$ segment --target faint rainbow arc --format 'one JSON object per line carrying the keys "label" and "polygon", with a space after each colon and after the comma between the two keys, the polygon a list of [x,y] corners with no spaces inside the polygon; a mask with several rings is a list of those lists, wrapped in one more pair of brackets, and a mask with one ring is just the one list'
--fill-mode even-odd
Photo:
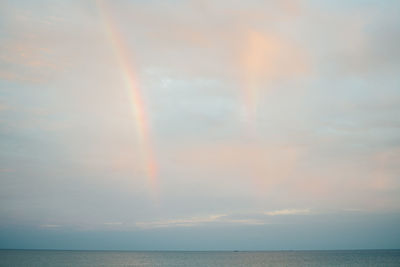
{"label": "faint rainbow arc", "polygon": [[257,129],[257,119],[258,99],[260,95],[260,91],[261,79],[268,64],[268,53],[271,49],[271,45],[262,33],[251,29],[245,30],[244,43],[244,48],[241,65],[243,68],[242,79],[243,95],[244,99],[245,117],[248,126],[246,129],[250,135],[256,134]]}
{"label": "faint rainbow arc", "polygon": [[147,116],[145,106],[135,73],[136,73],[132,62],[132,57],[129,52],[129,50],[126,46],[122,34],[120,33],[116,24],[107,10],[106,4],[101,0],[97,0],[96,2],[103,20],[111,43],[118,62],[120,65],[123,72],[123,77],[129,94],[132,112],[135,119],[139,142],[148,180],[152,189],[153,194],[158,194],[158,182],[157,178],[158,170],[156,159],[153,150],[153,148],[150,136],[150,130]]}

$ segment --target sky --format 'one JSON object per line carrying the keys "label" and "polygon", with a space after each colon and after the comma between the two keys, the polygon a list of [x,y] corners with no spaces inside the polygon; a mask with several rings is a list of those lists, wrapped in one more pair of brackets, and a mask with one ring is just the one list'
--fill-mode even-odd
{"label": "sky", "polygon": [[283,0],[279,1],[197,0],[67,0],[0,1],[0,248],[53,249],[187,250],[363,249],[400,248],[400,30],[400,2],[393,0],[353,0],[347,1]]}

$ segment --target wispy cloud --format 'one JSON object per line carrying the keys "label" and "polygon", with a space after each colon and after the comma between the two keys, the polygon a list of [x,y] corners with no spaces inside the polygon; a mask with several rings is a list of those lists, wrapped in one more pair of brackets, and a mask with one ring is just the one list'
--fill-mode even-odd
{"label": "wispy cloud", "polygon": [[228,215],[225,214],[221,214],[217,215],[212,215],[200,217],[193,217],[181,219],[162,220],[158,221],[144,222],[137,222],[136,225],[137,226],[141,228],[152,228],[173,227],[183,227],[194,226],[203,224],[208,223],[222,221],[220,220],[224,217]]}
{"label": "wispy cloud", "polygon": [[265,214],[270,216],[285,215],[306,215],[311,214],[311,213],[310,209],[283,209],[281,210],[277,210],[273,211],[265,212]]}
{"label": "wispy cloud", "polygon": [[46,228],[58,228],[62,226],[63,225],[53,224],[44,224],[40,225],[41,227]]}
{"label": "wispy cloud", "polygon": [[106,222],[102,224],[105,224],[103,225],[116,226],[124,224],[121,222]]}
{"label": "wispy cloud", "polygon": [[145,222],[137,222],[136,225],[137,227],[145,229],[157,228],[176,227],[186,227],[203,226],[207,224],[217,223],[220,224],[226,224],[249,225],[262,225],[266,223],[261,220],[250,218],[238,219],[234,218],[230,218],[230,216],[226,214],[218,214],[216,215],[202,216],[198,217],[194,217],[179,219],[164,220]]}

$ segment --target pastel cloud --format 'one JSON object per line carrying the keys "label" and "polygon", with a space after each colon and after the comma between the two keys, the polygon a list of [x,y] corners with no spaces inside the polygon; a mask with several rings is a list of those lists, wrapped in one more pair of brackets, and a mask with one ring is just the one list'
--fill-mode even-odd
{"label": "pastel cloud", "polygon": [[273,211],[265,212],[265,214],[270,216],[285,215],[306,215],[311,213],[310,209],[283,209],[281,210],[277,210]]}
{"label": "pastel cloud", "polygon": [[398,32],[400,23],[397,2],[351,1],[344,3],[333,1],[173,1],[108,1],[109,13],[124,38],[126,47],[132,54],[138,83],[141,88],[159,166],[160,190],[157,203],[151,199],[141,159],[140,144],[132,111],[132,102],[126,89],[121,71],[106,32],[106,24],[95,1],[46,1],[33,4],[28,1],[0,3],[0,155],[0,215],[6,224],[23,223],[50,228],[54,225],[71,226],[81,229],[145,229],[189,227],[266,225],[298,217],[308,221],[325,216],[321,211],[397,212],[400,207],[399,157],[400,115]]}
{"label": "pastel cloud", "polygon": [[[250,226],[259,226],[261,225],[283,223],[275,220],[274,222],[268,220],[264,215],[264,213],[254,213],[252,214],[214,214],[206,216],[198,216],[186,218],[163,220],[154,221],[146,222],[138,222],[135,224],[137,228],[144,229],[162,228],[177,227],[201,227],[213,225],[232,226],[241,226],[245,225]],[[278,211],[265,213],[265,215],[275,216],[276,215],[298,215],[309,214],[310,210],[298,210],[292,209],[290,210],[280,210]]]}
{"label": "pastel cloud", "polygon": [[226,216],[226,215],[222,214],[224,215],[212,215],[204,217],[195,217],[183,219],[177,219],[160,221],[146,222],[137,222],[136,225],[137,226],[141,228],[146,228],[179,227],[185,227],[196,226],[207,223],[216,222],[220,221],[222,218]]}
{"label": "pastel cloud", "polygon": [[[2,18],[6,26],[3,33],[0,37],[2,41],[0,47],[0,65],[3,69],[0,73],[0,77],[5,80],[30,84],[45,84],[58,79],[75,68],[85,60],[92,56],[96,57],[101,49],[102,41],[102,37],[99,33],[98,29],[98,25],[89,25],[84,22],[90,20],[85,11],[71,4],[60,2],[54,5],[46,5],[46,1],[43,1],[42,10],[37,9],[35,6],[21,6],[16,3],[9,2],[4,4],[1,12]],[[66,14],[60,10],[65,9],[72,9],[74,14]],[[83,40],[93,45],[90,46],[81,46]],[[79,26],[70,21],[80,21]]]}
{"label": "pastel cloud", "polygon": [[46,228],[57,228],[62,227],[62,225],[52,224],[45,224],[41,225],[41,227]]}

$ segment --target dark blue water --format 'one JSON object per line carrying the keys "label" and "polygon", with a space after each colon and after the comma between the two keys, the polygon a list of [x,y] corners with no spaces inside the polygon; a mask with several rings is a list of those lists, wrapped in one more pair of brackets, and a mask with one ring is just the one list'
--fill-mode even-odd
{"label": "dark blue water", "polygon": [[274,251],[252,252],[142,252],[117,251],[62,251],[40,250],[0,250],[0,266],[188,266],[186,267],[195,266],[400,266],[400,250],[363,250],[357,251],[353,250],[343,251]]}

